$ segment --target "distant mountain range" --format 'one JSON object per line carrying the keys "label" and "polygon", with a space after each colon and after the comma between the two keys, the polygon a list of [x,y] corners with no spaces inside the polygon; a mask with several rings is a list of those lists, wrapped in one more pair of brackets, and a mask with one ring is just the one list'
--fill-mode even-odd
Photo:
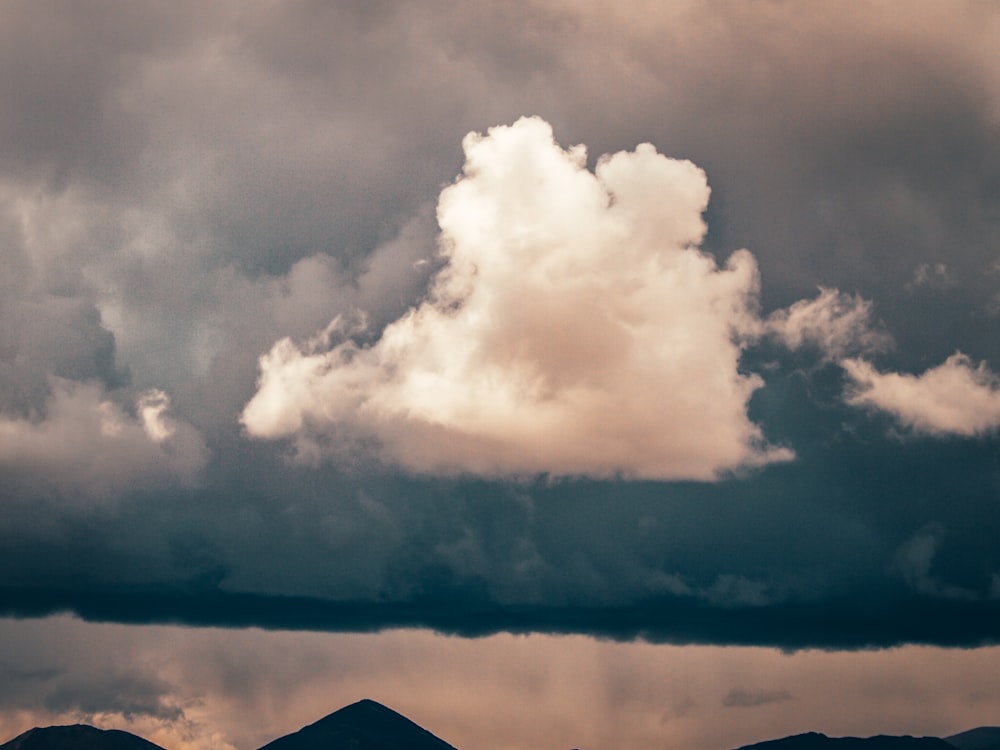
{"label": "distant mountain range", "polygon": [[1000,750],[1000,728],[990,727],[983,727],[946,738],[879,735],[867,738],[847,737],[828,737],[823,734],[811,732],[744,746],[737,750]]}
{"label": "distant mountain range", "polygon": [[949,744],[961,750],[1000,750],[1000,727],[981,727],[944,738]]}
{"label": "distant mountain range", "polygon": [[69,726],[55,726],[31,729],[0,746],[0,750],[164,750],[164,748],[128,732],[117,730],[103,730],[87,725],[78,724]]}
{"label": "distant mountain range", "polygon": [[[345,707],[293,733],[274,740],[257,750],[455,750],[455,748],[400,714],[374,701],[366,699]],[[1000,750],[1000,727],[981,727],[944,738],[899,736],[851,737],[832,738],[818,733],[806,733],[744,746],[737,750]],[[165,750],[159,746],[133,734],[118,730],[103,730],[81,724],[32,729],[1,745],[0,750]]]}

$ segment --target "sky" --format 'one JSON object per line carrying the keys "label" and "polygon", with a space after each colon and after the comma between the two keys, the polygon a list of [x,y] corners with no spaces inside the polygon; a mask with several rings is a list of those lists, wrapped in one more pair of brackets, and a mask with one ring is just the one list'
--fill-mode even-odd
{"label": "sky", "polygon": [[722,750],[795,732],[946,734],[1000,720],[1000,192],[1000,8],[980,0],[840,3],[531,0],[428,2],[3,0],[0,20],[0,740],[38,724],[85,722],[137,731],[175,750],[251,749],[365,696],[401,711],[462,750],[598,747]]}

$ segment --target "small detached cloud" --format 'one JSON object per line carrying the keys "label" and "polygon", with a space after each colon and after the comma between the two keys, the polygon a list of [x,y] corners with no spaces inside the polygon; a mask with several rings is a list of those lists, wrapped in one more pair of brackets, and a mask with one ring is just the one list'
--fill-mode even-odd
{"label": "small detached cloud", "polygon": [[764,325],[765,332],[778,339],[792,351],[808,345],[819,349],[828,359],[838,359],[852,353],[883,351],[892,344],[889,336],[876,328],[873,322],[871,303],[856,294],[852,296],[834,289],[820,287],[818,296],[811,300],[801,300],[769,316]]}
{"label": "small detached cloud", "polygon": [[983,362],[976,366],[965,354],[955,353],[942,364],[919,375],[878,371],[864,359],[845,359],[841,363],[852,383],[847,394],[847,402],[853,405],[886,412],[903,425],[918,433],[937,436],[951,435],[969,437],[983,435],[1000,428],[1000,380]]}
{"label": "small detached cloud", "polygon": [[284,338],[261,358],[258,390],[242,412],[242,422],[251,437],[292,440],[300,459],[317,459],[351,445],[375,445],[382,458],[416,472],[491,476],[572,475],[711,480],[728,471],[791,459],[791,451],[769,445],[747,414],[748,400],[763,381],[737,369],[744,345],[759,334],[757,264],[749,251],[736,251],[723,266],[698,248],[706,230],[702,217],[710,193],[704,173],[691,162],[664,157],[648,144],[599,159],[594,173],[587,170],[585,147],[561,148],[544,120],[524,117],[512,125],[465,137],[465,173],[441,193],[438,209],[442,263],[426,300],[384,328],[375,343],[358,344],[349,337],[358,334],[340,321],[304,347]]}
{"label": "small detached cloud", "polygon": [[52,394],[41,420],[0,418],[0,467],[5,485],[16,484],[24,491],[47,495],[54,491],[62,497],[107,497],[125,491],[173,481],[189,484],[194,483],[207,458],[207,449],[199,433],[191,425],[169,416],[170,403],[168,395],[158,390],[146,391],[138,397],[135,417],[108,398],[102,387],[95,383],[84,383],[52,378]]}
{"label": "small detached cloud", "polygon": [[943,263],[921,263],[916,268],[910,281],[906,284],[906,288],[911,291],[921,287],[928,287],[936,289],[941,289],[954,286],[955,281],[949,268]]}

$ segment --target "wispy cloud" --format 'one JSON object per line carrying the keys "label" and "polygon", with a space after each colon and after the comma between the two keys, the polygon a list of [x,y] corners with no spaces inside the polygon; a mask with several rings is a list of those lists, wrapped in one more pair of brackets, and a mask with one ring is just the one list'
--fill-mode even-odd
{"label": "wispy cloud", "polygon": [[846,398],[851,404],[889,413],[903,425],[919,433],[944,436],[953,435],[969,437],[986,434],[1000,426],[1000,380],[983,361],[975,366],[970,358],[957,352],[941,364],[918,375],[879,371],[863,359],[846,359],[842,363],[853,384]]}

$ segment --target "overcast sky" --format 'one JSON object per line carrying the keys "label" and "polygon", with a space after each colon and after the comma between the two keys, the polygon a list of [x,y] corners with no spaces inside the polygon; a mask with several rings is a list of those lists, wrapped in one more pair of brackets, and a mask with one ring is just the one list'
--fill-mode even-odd
{"label": "overcast sky", "polygon": [[[151,731],[172,747],[255,747],[362,696],[387,702],[465,750],[507,747],[663,747],[720,750],[792,731],[945,733],[1000,721],[1000,655],[1000,388],[1000,11],[990,2],[686,2],[527,0],[410,3],[288,0],[194,2],[4,0],[0,7],[0,607],[0,726],[10,736],[34,724],[82,719]],[[845,685],[874,699],[823,714]],[[274,696],[310,691],[292,712]],[[639,718],[618,742],[624,705]],[[971,662],[984,677],[949,683]]]}

